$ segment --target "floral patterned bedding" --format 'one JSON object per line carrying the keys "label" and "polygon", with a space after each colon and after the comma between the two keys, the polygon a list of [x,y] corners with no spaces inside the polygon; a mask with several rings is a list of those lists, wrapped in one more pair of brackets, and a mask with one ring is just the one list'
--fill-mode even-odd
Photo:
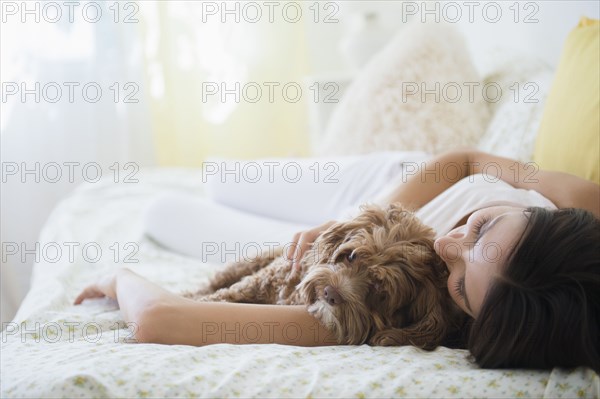
{"label": "floral patterned bedding", "polygon": [[13,321],[3,328],[1,350],[0,396],[13,398],[50,397],[346,397],[362,398],[373,397],[420,397],[558,398],[563,397],[592,398],[600,396],[600,380],[597,374],[586,368],[545,370],[480,370],[466,359],[467,352],[440,347],[435,352],[425,352],[412,347],[387,348],[363,346],[345,346],[314,348],[274,345],[218,345],[199,347],[128,343],[131,332],[121,319],[116,302],[105,298],[87,302],[82,306],[71,306],[72,302],[82,287],[117,267],[127,266],[173,292],[188,289],[209,276],[218,266],[170,253],[141,235],[143,211],[154,196],[165,190],[177,190],[199,195],[203,193],[199,171],[186,169],[154,169],[140,171],[139,184],[116,184],[108,179],[80,187],[54,210],[41,235],[40,244],[78,242],[82,248],[86,243],[94,243],[104,251],[99,260],[76,250],[72,259],[63,255],[57,263],[42,260],[35,265],[32,280],[32,288]]}

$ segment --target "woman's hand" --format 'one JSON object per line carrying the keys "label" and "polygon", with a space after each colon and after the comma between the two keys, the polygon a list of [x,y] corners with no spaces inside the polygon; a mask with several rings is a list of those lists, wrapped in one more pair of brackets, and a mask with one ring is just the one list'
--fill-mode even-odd
{"label": "woman's hand", "polygon": [[287,251],[286,257],[292,265],[292,274],[300,270],[300,261],[306,252],[312,245],[318,236],[324,231],[337,222],[338,221],[329,221],[306,231],[296,233],[293,238],[292,242]]}
{"label": "woman's hand", "polygon": [[74,301],[74,305],[80,304],[84,299],[93,298],[100,298],[106,296],[111,298],[116,299],[116,279],[117,273],[112,273],[99,279],[97,282],[90,285],[85,288],[78,296]]}

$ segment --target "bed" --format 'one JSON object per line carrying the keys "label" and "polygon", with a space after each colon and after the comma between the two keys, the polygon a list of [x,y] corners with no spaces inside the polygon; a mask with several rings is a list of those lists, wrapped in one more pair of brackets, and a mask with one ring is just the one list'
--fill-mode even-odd
{"label": "bed", "polygon": [[[144,211],[156,195],[166,190],[177,190],[195,195],[204,195],[198,169],[149,169],[140,171],[138,184],[116,184],[110,179],[82,186],[53,212],[41,235],[41,244],[70,242],[97,243],[106,253],[95,263],[85,261],[83,251],[76,251],[72,263],[67,258],[57,264],[42,262],[35,265],[31,290],[15,318],[2,335],[2,397],[274,397],[491,397],[495,398],[536,397],[552,398],[571,397],[599,397],[600,381],[597,374],[586,368],[544,370],[481,370],[468,361],[466,351],[441,347],[430,353],[411,347],[387,348],[363,346],[346,346],[315,348],[275,345],[219,345],[199,347],[128,343],[132,332],[121,320],[116,302],[106,299],[89,301],[83,306],[74,307],[69,304],[83,286],[117,267],[125,266],[174,292],[189,288],[211,274],[218,266],[167,251],[143,236],[142,225]],[[108,250],[116,241],[122,248],[127,243],[136,243],[140,251],[119,258],[120,262],[114,263],[114,251]]]}
{"label": "bed", "polygon": [[[600,377],[588,368],[541,370],[481,370],[467,359],[467,351],[440,347],[430,353],[409,346],[392,348],[361,346],[343,346],[316,348],[275,345],[216,345],[204,347],[154,345],[131,342],[132,329],[121,320],[116,301],[105,299],[88,301],[82,306],[70,305],[81,288],[119,267],[127,267],[174,293],[191,289],[214,273],[220,265],[177,254],[163,248],[143,234],[144,213],[156,197],[168,190],[202,197],[208,195],[199,169],[166,168],[140,169],[137,183],[115,183],[109,178],[82,185],[56,207],[40,235],[40,247],[52,253],[58,247],[64,250],[74,243],[73,256],[63,256],[55,263],[49,254],[34,265],[31,289],[12,322],[7,324],[2,334],[1,385],[0,396],[14,398],[65,397],[355,397],[390,397],[583,398],[600,398]],[[490,105],[490,114],[485,133],[476,144],[480,149],[526,161],[531,160],[544,102],[549,93],[553,72],[551,68],[519,57],[520,63],[502,53],[492,69],[479,68],[484,80],[500,82],[506,88],[518,81],[523,84],[533,81],[537,82],[540,101],[525,105],[504,101]]]}

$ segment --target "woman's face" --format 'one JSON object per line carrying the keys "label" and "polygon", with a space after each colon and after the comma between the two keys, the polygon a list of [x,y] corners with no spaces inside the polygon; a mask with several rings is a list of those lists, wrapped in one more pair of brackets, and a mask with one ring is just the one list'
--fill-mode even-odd
{"label": "woman's face", "polygon": [[527,217],[523,212],[523,208],[507,206],[496,206],[481,209],[470,215],[466,224],[455,228],[446,235],[437,239],[434,244],[435,250],[445,262],[449,270],[448,289],[453,300],[467,313],[473,317],[477,317],[493,278],[502,271],[509,255],[517,241],[523,232],[527,223]]}

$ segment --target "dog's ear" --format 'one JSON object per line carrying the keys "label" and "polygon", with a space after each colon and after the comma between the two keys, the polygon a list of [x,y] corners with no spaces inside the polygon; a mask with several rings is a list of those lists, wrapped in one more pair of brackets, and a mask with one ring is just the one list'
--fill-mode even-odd
{"label": "dog's ear", "polygon": [[[400,327],[403,323],[399,320],[395,322],[393,327],[380,330],[373,335],[368,344],[382,346],[393,346],[412,345],[427,350],[433,350],[443,341],[448,329],[448,321],[442,305],[443,299],[438,291],[431,285],[428,287],[422,287],[419,294],[410,305],[410,320],[415,320],[411,325]],[[407,320],[404,317],[402,321]]]}
{"label": "dog's ear", "polygon": [[428,315],[423,319],[410,326],[403,328],[390,328],[379,331],[372,336],[369,341],[369,345],[382,346],[397,346],[412,345],[427,350],[434,350],[442,341],[446,334],[446,322],[434,315]]}

